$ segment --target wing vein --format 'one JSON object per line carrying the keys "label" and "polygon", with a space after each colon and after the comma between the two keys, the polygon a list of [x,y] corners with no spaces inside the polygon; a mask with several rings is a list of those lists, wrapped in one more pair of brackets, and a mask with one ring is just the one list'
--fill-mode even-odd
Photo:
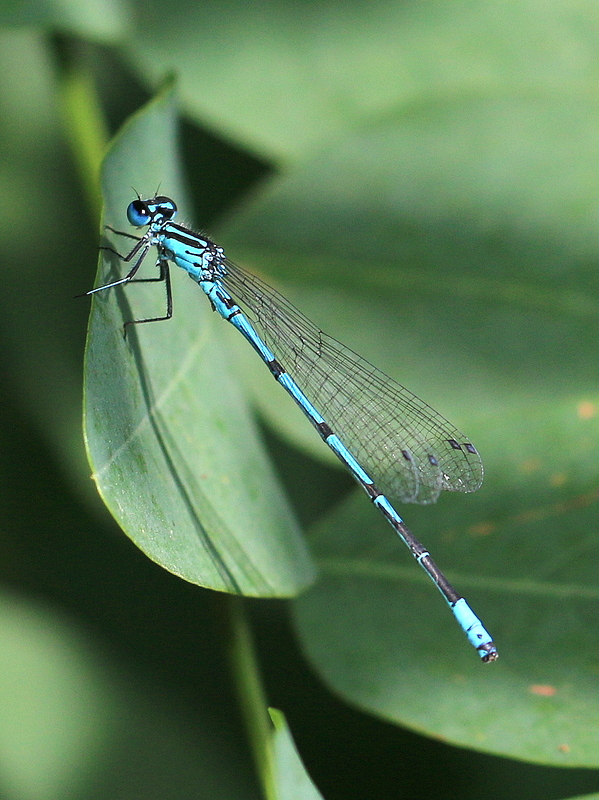
{"label": "wing vein", "polygon": [[442,490],[469,492],[476,490],[482,482],[483,471],[480,457],[461,433],[434,409],[346,346],[324,333],[273,288],[227,259],[223,263],[222,284],[242,308],[276,358],[339,437],[390,500],[423,503],[434,502]]}

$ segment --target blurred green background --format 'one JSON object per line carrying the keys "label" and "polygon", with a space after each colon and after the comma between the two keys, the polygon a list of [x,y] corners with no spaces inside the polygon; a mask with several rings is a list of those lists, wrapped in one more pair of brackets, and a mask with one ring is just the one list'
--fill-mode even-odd
{"label": "blurred green background", "polygon": [[2,183],[0,356],[2,369],[0,668],[0,797],[10,800],[68,798],[258,798],[260,791],[229,670],[221,596],[172,576],[141,553],[110,518],[89,477],[81,430],[83,360],[89,303],[72,297],[93,286],[99,237],[97,178],[81,145],[102,141],[152,97],[168,73],[177,75],[181,163],[196,224],[214,235],[231,257],[268,278],[319,324],[405,384],[464,430],[482,452],[487,478],[477,495],[443,497],[436,506],[400,510],[481,615],[497,641],[502,660],[485,668],[476,662],[433,589],[422,581],[386,525],[318,447],[318,443],[226,330],[231,368],[256,412],[260,435],[309,545],[320,579],[297,600],[247,600],[268,700],[284,712],[307,770],[324,798],[567,798],[599,790],[598,382],[599,300],[599,14],[593,2],[262,2],[97,2],[3,4],[0,175]]}

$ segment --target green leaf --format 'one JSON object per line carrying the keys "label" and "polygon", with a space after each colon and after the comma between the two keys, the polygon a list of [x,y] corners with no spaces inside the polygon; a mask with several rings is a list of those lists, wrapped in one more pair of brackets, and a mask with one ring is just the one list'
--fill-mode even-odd
{"label": "green leaf", "polygon": [[[225,226],[219,239],[230,255],[283,281],[285,294],[324,329],[363,354],[458,425],[481,451],[486,469],[485,485],[474,497],[444,497],[438,507],[400,510],[410,526],[469,599],[495,638],[501,655],[499,664],[482,668],[424,575],[407,576],[389,565],[407,559],[387,527],[375,532],[376,518],[363,497],[319,527],[317,558],[326,578],[298,604],[299,630],[308,654],[328,683],[350,701],[390,719],[462,745],[554,765],[597,766],[597,751],[591,735],[599,720],[594,691],[598,629],[599,511],[599,402],[596,370],[599,323],[597,203],[599,105],[572,97],[559,104],[544,98],[435,98],[338,138],[286,175],[276,179]],[[270,387],[253,384],[262,413],[294,443],[305,446],[298,416],[275,409]],[[534,694],[537,687],[551,686],[552,696]]]}
{"label": "green leaf", "polygon": [[264,800],[322,800],[320,795],[307,774],[297,751],[283,713],[267,706],[266,697],[261,678],[259,664],[245,610],[241,601],[236,598],[228,598],[223,605],[221,619],[229,626],[223,631],[228,647],[232,675],[235,681],[241,710],[245,721],[249,741],[253,752],[256,771],[260,779]]}
{"label": "green leaf", "polygon": [[[314,530],[313,544],[322,576],[316,587],[294,604],[298,631],[309,658],[333,690],[360,707],[424,733],[470,748],[551,765],[597,767],[598,755],[594,733],[599,725],[599,703],[596,691],[596,654],[599,648],[597,571],[599,567],[596,482],[588,477],[599,460],[599,416],[585,417],[588,405],[547,403],[496,416],[495,448],[490,449],[487,483],[476,495],[445,497],[436,506],[405,509],[407,524],[426,545],[459,592],[465,595],[495,640],[501,657],[497,663],[482,666],[431,584],[362,496],[354,496]],[[501,452],[501,431],[509,429],[527,453]]]}
{"label": "green leaf", "polygon": [[[86,353],[85,433],[93,477],[106,504],[126,532],[149,557],[177,575],[206,587],[257,596],[292,596],[311,581],[313,573],[305,546],[262,448],[254,424],[220,338],[226,323],[212,313],[203,293],[182,274],[173,275],[174,318],[167,322],[130,327],[125,341],[122,328],[125,321],[164,313],[164,288],[150,282],[102,293],[94,298]],[[167,89],[124,126],[104,164],[105,222],[121,230],[126,207],[132,198],[131,185],[148,197],[157,190],[175,197],[185,211],[175,144],[175,113],[171,89]],[[124,265],[111,254],[101,257],[98,285],[123,274]],[[113,237],[121,251],[132,243],[124,237]],[[155,275],[151,256],[144,277]]]}
{"label": "green leaf", "polygon": [[277,800],[322,800],[322,796],[311,781],[300,758],[283,713],[272,707],[269,711],[274,728],[272,742],[277,789]]}
{"label": "green leaf", "polygon": [[[442,514],[432,512],[427,526],[413,524],[457,588],[464,593],[494,637],[500,652],[499,662],[483,667],[432,586],[399,553],[391,552],[393,542],[361,498],[331,518],[320,532],[338,543],[340,529],[353,542],[359,532],[363,538],[361,549],[348,554],[336,547],[333,554],[318,561],[324,577],[305,597],[295,601],[297,627],[308,657],[332,690],[354,705],[425,734],[477,750],[558,766],[597,766],[597,750],[593,735],[599,719],[599,704],[596,697],[594,655],[599,644],[596,626],[597,591],[584,585],[569,585],[557,580],[510,579],[510,572],[484,580],[489,547],[471,540],[474,552],[465,568],[431,532],[440,528],[444,534]],[[585,519],[580,513],[577,520],[565,520],[568,533]],[[579,535],[570,546],[576,548],[586,544]],[[463,523],[467,525],[473,517],[467,513]]]}
{"label": "green leaf", "polygon": [[18,3],[2,3],[2,18],[4,26],[25,27],[35,27],[66,31],[82,37],[89,37],[93,40],[115,41],[126,32],[129,22],[128,6],[121,0],[92,0],[84,6],[76,0],[22,0]]}
{"label": "green leaf", "polygon": [[594,3],[549,0],[541,7],[533,0],[506,0],[502,2],[450,3],[427,0],[417,3],[303,1],[245,3],[241,0],[208,0],[194,4],[171,0],[147,0],[132,43],[133,56],[145,74],[158,81],[166,70],[175,68],[181,77],[183,99],[192,115],[270,158],[296,162],[328,139],[361,124],[440,97],[520,97],[523,104],[543,96],[552,104],[573,100],[593,102],[593,83],[587,80],[597,73],[597,35]]}
{"label": "green leaf", "polygon": [[117,698],[110,689],[89,643],[76,636],[65,621],[27,601],[3,592],[0,596],[0,739],[0,779],[3,797],[11,799],[51,800],[75,795],[81,781],[95,766],[105,742],[114,732],[114,716],[118,708]]}
{"label": "green leaf", "polygon": [[[107,657],[106,638],[101,645],[83,633],[72,620],[37,602],[0,592],[0,779],[3,800],[61,800],[84,797],[115,798],[115,785],[123,798],[143,796],[149,800],[165,800],[197,796],[257,800],[261,796],[231,699],[218,692],[206,692],[191,705],[176,699],[177,684],[163,672],[159,680],[129,640],[128,671],[123,669],[123,658],[113,662]],[[218,681],[224,664],[206,659],[195,670],[196,679],[209,687]],[[198,631],[207,632],[200,620]]]}
{"label": "green leaf", "polygon": [[568,800],[599,800],[599,795],[598,793],[594,793],[592,794],[588,794],[576,796],[577,797],[568,798]]}
{"label": "green leaf", "polygon": [[[552,393],[575,402],[593,387],[587,367],[593,361],[599,308],[592,257],[599,247],[595,221],[595,196],[587,173],[598,161],[593,131],[599,123],[599,109],[572,103],[556,108],[540,100],[535,106],[502,100],[437,101],[339,138],[296,169],[275,180],[224,225],[219,240],[236,260],[284,280],[284,293],[313,320],[423,398],[474,438],[477,417],[490,420],[501,410]],[[248,382],[264,415],[293,442],[319,455],[324,451],[303,420],[275,397],[274,388],[253,371]],[[484,455],[490,452],[485,440],[489,426],[485,424],[476,444]],[[510,441],[510,430],[503,431],[504,441]],[[514,160],[525,166],[512,170]]]}

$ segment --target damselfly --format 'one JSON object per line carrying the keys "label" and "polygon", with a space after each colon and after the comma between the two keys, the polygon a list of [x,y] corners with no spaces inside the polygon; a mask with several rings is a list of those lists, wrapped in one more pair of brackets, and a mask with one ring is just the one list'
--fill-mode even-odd
{"label": "damselfly", "polygon": [[173,221],[178,207],[169,197],[159,196],[144,200],[139,197],[128,205],[127,220],[137,228],[148,227],[142,237],[110,228],[115,234],[137,240],[126,256],[106,247],[124,262],[133,264],[126,277],[88,291],[88,295],[133,281],[151,246],[157,249],[158,276],[152,280],[165,282],[167,306],[164,316],[130,321],[126,325],[166,320],[173,316],[169,261],[182,268],[201,286],[213,308],[248,340],[273,375],[305,413],[322,438],[360,484],[443,595],[464,632],[484,662],[494,661],[498,655],[494,642],[464,598],[459,595],[433,561],[428,551],[411,533],[390,501],[432,503],[442,490],[470,492],[480,487],[483,472],[480,457],[472,444],[432,408],[348,348],[321,331],[279,293],[226,258],[223,249],[209,239]]}

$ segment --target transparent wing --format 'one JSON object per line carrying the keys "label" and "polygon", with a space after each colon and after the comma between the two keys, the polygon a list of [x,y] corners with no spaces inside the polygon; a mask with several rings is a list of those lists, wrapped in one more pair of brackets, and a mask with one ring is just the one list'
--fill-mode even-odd
{"label": "transparent wing", "polygon": [[223,260],[222,284],[243,309],[275,357],[374,481],[378,488],[391,499],[424,504],[434,502],[442,490],[469,492],[476,490],[482,482],[483,470],[480,456],[467,439],[435,410],[354,352],[320,330],[274,289],[228,260]]}

